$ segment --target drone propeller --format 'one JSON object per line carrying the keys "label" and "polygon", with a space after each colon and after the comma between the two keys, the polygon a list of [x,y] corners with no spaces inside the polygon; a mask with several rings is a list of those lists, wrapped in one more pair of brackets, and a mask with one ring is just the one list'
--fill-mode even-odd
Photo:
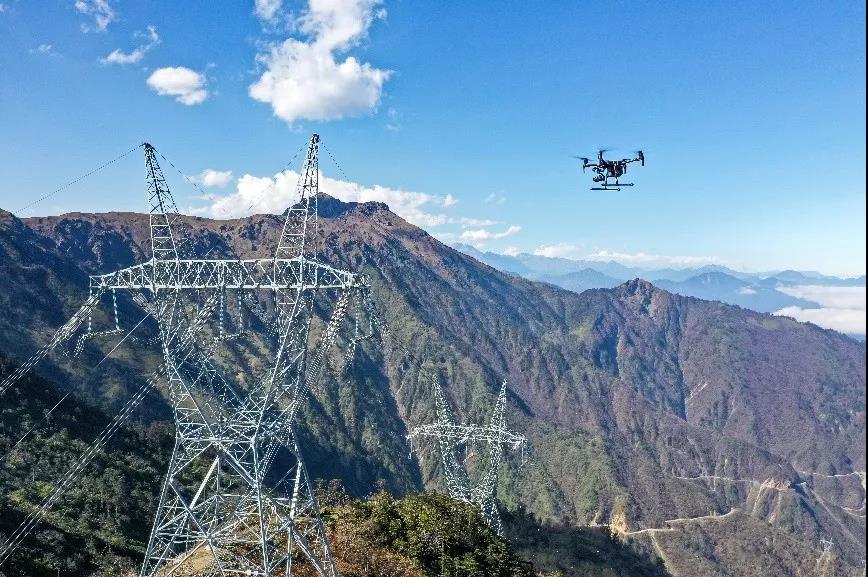
{"label": "drone propeller", "polygon": [[590,159],[586,157],[577,156],[573,155],[571,157],[582,161],[582,166],[583,172],[585,172],[586,166],[590,163]]}
{"label": "drone propeller", "polygon": [[645,162],[645,156],[643,151],[638,149],[635,153],[640,161],[641,165],[644,166]]}

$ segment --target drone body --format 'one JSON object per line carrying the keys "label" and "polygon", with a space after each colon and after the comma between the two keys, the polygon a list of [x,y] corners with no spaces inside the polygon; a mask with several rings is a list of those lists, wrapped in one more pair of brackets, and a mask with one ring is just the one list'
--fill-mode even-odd
{"label": "drone body", "polygon": [[640,162],[643,167],[646,160],[643,151],[636,151],[636,158],[626,158],[618,160],[606,160],[604,157],[605,150],[599,150],[596,163],[591,163],[588,157],[573,157],[582,160],[582,165],[583,173],[587,168],[591,168],[595,174],[592,180],[598,185],[590,189],[593,190],[619,190],[623,186],[633,186],[633,183],[623,183],[619,180],[627,171],[627,167],[629,163]]}

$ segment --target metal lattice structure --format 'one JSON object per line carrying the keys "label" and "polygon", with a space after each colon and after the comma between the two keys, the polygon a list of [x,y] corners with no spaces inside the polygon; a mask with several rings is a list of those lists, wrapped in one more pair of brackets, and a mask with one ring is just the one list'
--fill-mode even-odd
{"label": "metal lattice structure", "polygon": [[[119,297],[147,312],[102,360],[108,358],[129,336],[134,346],[159,345],[162,361],[88,447],[0,545],[0,565],[4,564],[37,526],[42,516],[56,504],[156,386],[165,386],[173,406],[177,434],[140,573],[142,577],[177,575],[287,577],[296,574],[338,577],[330,547],[294,429],[295,418],[330,359],[330,351],[344,334],[343,370],[349,366],[360,343],[375,336],[391,336],[384,320],[377,313],[366,277],[318,261],[318,135],[312,135],[298,185],[299,202],[288,209],[273,257],[261,259],[208,259],[189,254],[192,245],[152,146],[144,142],[151,259],[108,274],[90,276],[90,296],[76,313],[34,355],[0,382],[0,396],[55,349],[75,340],[73,356],[79,356],[90,339],[123,333],[118,313]],[[505,446],[524,447],[525,438],[508,430],[505,421],[506,385],[504,381],[489,426],[456,425],[441,386],[432,378],[438,423],[416,428],[408,438],[438,438],[450,495],[480,508],[488,523],[500,533],[500,519],[493,496]],[[473,484],[456,450],[485,443],[487,468]],[[131,336],[148,317],[156,321],[158,336],[146,340]],[[100,307],[110,295],[109,327],[98,331],[93,326]],[[225,343],[237,340],[248,346],[229,347]],[[254,333],[247,329],[258,322],[263,330]],[[351,334],[341,333],[349,316]]]}
{"label": "metal lattice structure", "polygon": [[[187,564],[203,575],[290,575],[300,557],[322,577],[333,577],[337,574],[311,485],[293,429],[293,421],[337,334],[353,292],[368,288],[363,278],[316,261],[319,138],[312,136],[299,184],[300,201],[289,210],[273,259],[245,260],[181,259],[172,225],[177,213],[151,147],[145,147],[151,209],[152,261],[92,279],[93,292],[122,289],[135,291],[134,300],[159,323],[166,374],[177,426],[176,440],[141,572],[142,577],[174,574]],[[212,359],[215,347],[225,335],[223,326],[229,290],[237,293],[238,314],[242,315],[243,303],[257,315],[267,319],[270,299],[274,344],[269,364],[245,387],[228,379]],[[308,360],[308,345],[315,295],[324,291],[336,292],[337,302],[312,360]],[[221,320],[219,330],[207,327],[215,315]]]}
{"label": "metal lattice structure", "polygon": [[[478,507],[486,521],[499,535],[503,532],[495,497],[497,478],[504,456],[506,447],[524,452],[527,440],[522,435],[509,431],[505,417],[507,382],[503,382],[488,426],[469,424],[457,424],[443,389],[436,377],[431,376],[431,385],[435,403],[436,423],[415,427],[408,436],[412,451],[416,441],[422,439],[436,439],[440,453],[447,490],[451,497]],[[480,458],[484,467],[476,482],[472,482],[464,462],[460,460],[459,453],[462,448],[466,449],[471,446],[486,448]]]}
{"label": "metal lattice structure", "polygon": [[[312,135],[298,186],[299,202],[289,208],[273,258],[247,260],[188,257],[180,216],[152,146],[144,144],[152,258],[148,262],[90,278],[90,297],[42,349],[0,383],[0,395],[55,348],[82,332],[75,347],[76,356],[90,337],[118,333],[118,293],[124,293],[157,322],[163,362],[49,494],[0,547],[0,565],[32,531],[42,514],[56,503],[111,436],[159,381],[167,385],[175,416],[176,436],[140,575],[145,577],[177,575],[287,577],[304,567],[303,575],[338,576],[293,425],[310,389],[325,368],[352,304],[373,306],[366,278],[317,261],[318,216],[317,212],[319,136]],[[253,318],[262,325],[259,342],[233,354],[225,354],[225,342],[242,336]],[[94,311],[110,293],[115,323],[111,330],[93,330]],[[344,362],[349,362],[358,342],[365,338],[357,317]],[[315,303],[325,316],[314,340]],[[249,359],[264,349],[266,359]],[[239,357],[247,361],[247,366],[238,367]]]}

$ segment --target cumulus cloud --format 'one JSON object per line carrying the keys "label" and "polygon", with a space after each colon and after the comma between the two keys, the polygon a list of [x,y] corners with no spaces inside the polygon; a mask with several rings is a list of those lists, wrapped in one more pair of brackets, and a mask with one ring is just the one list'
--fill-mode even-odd
{"label": "cumulus cloud", "polygon": [[164,67],[154,71],[147,80],[147,85],[160,95],[174,96],[177,101],[187,106],[200,104],[207,99],[208,93],[205,87],[207,80],[205,75],[185,67]]}
{"label": "cumulus cloud", "polygon": [[805,285],[790,287],[780,287],[776,289],[791,296],[817,303],[819,308],[804,308],[796,306],[786,307],[775,312],[776,315],[787,316],[803,322],[810,322],[822,327],[831,329],[850,334],[866,334],[866,287],[837,287]]}
{"label": "cumulus cloud", "polygon": [[255,0],[254,5],[254,12],[256,16],[265,21],[273,21],[277,16],[282,6],[282,0]]}
{"label": "cumulus cloud", "polygon": [[232,171],[220,171],[212,169],[206,169],[198,175],[189,177],[191,181],[205,187],[224,187],[232,180]]}
{"label": "cumulus cloud", "polygon": [[376,68],[351,56],[342,59],[341,54],[356,45],[366,36],[369,28],[375,19],[384,17],[385,12],[377,8],[381,0],[309,0],[307,11],[298,18],[297,27],[305,39],[289,38],[280,44],[270,46],[268,52],[257,55],[257,62],[265,68],[258,80],[249,86],[249,95],[255,100],[271,105],[274,115],[290,124],[301,119],[324,121],[369,113],[380,103],[383,86],[390,75],[390,71]]}
{"label": "cumulus cloud", "polygon": [[517,225],[511,225],[505,230],[498,232],[494,232],[487,229],[469,229],[462,232],[460,236],[462,240],[473,242],[478,242],[488,240],[493,240],[502,239],[516,234],[522,230],[522,227]]}
{"label": "cumulus cloud", "polygon": [[[230,195],[214,197],[207,206],[192,209],[194,213],[218,218],[237,217],[263,212],[280,213],[298,200],[297,184],[300,174],[289,169],[272,177],[259,177],[247,174],[238,179],[236,192]],[[432,212],[445,204],[445,197],[418,192],[395,189],[379,185],[368,186],[353,182],[333,179],[320,174],[319,181],[321,190],[345,202],[368,202],[373,201],[386,203],[398,215],[417,226],[434,227],[446,224],[450,221],[448,215]]]}
{"label": "cumulus cloud", "polygon": [[509,256],[513,256],[513,257],[518,255],[522,253],[518,247],[511,246],[506,248],[503,252],[504,255]]}
{"label": "cumulus cloud", "polygon": [[135,64],[141,61],[147,53],[161,42],[155,26],[149,25],[144,33],[136,33],[134,37],[146,40],[130,52],[124,52],[119,49],[114,50],[100,61],[105,64],[118,64],[122,65],[131,64]]}
{"label": "cumulus cloud", "polygon": [[105,31],[109,24],[116,19],[116,13],[108,0],[76,0],[74,4],[75,9],[80,13],[89,16],[93,19],[93,24],[82,24],[80,29],[84,32]]}
{"label": "cumulus cloud", "polygon": [[578,258],[579,247],[575,245],[567,243],[559,243],[551,245],[544,245],[539,247],[533,251],[534,255],[552,258]]}

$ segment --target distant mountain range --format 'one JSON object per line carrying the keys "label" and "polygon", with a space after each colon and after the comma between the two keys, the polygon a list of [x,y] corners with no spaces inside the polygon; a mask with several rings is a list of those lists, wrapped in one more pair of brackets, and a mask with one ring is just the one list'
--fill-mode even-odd
{"label": "distant mountain range", "polygon": [[721,265],[676,269],[653,269],[626,266],[616,262],[602,262],[548,257],[524,253],[512,256],[481,251],[467,244],[458,244],[453,247],[494,268],[529,279],[548,283],[576,292],[599,288],[612,288],[630,279],[642,278],[673,293],[736,305],[756,311],[772,313],[788,307],[798,307],[808,309],[820,308],[820,303],[788,294],[778,289],[805,286],[842,287],[865,287],[867,277],[844,278],[826,275],[817,272],[788,270],[757,273],[740,272]]}

